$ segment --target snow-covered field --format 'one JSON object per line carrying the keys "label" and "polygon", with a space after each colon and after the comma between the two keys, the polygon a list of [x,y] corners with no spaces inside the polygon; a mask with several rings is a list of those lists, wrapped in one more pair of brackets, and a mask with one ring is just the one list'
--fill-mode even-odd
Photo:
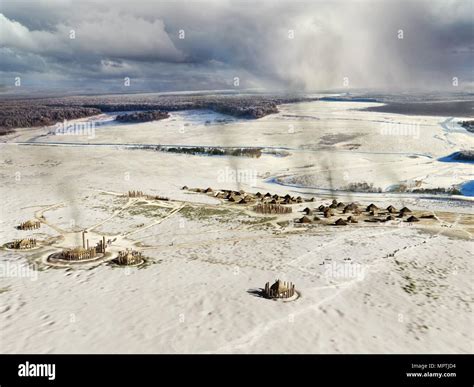
{"label": "snow-covered field", "polygon": [[[20,238],[35,237],[43,243],[40,249],[25,251],[0,250],[0,350],[9,353],[182,353],[266,353],[270,352],[313,353],[381,353],[472,352],[472,263],[473,201],[471,197],[385,192],[401,184],[411,188],[449,188],[473,179],[471,163],[444,163],[437,160],[456,151],[474,148],[473,136],[454,124],[462,118],[420,117],[354,110],[374,103],[320,102],[280,105],[280,113],[257,120],[240,120],[210,112],[175,112],[166,120],[141,124],[117,125],[106,115],[78,122],[97,122],[91,135],[51,135],[51,128],[22,129],[0,139],[1,244]],[[208,195],[181,190],[182,185],[266,192],[316,198],[314,207],[335,197],[345,202],[402,207],[438,214],[440,221],[410,226],[404,223],[356,224],[341,228],[322,226],[305,228],[279,225],[273,220],[222,203]],[[152,262],[144,268],[118,268],[105,263],[69,269],[48,267],[43,259],[61,248],[81,243],[80,229],[90,229],[90,238],[119,238],[111,251],[131,247],[141,250]],[[262,147],[266,150],[260,158],[195,156],[129,148],[126,144]],[[255,296],[252,291],[278,278],[295,283],[301,297],[289,303],[276,302]],[[118,196],[131,189],[171,198],[155,205]],[[29,231],[15,230],[16,224],[42,215],[46,218],[40,229]],[[366,183],[382,189],[382,193],[344,192],[351,183]],[[287,156],[271,154],[272,150],[286,150]],[[288,219],[296,218],[300,205]]]}

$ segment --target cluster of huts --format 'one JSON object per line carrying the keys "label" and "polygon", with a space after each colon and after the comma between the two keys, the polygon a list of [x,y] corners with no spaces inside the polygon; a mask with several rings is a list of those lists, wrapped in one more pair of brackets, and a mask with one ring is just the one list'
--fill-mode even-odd
{"label": "cluster of huts", "polygon": [[7,243],[6,247],[12,249],[16,249],[20,250],[29,249],[35,248],[37,244],[36,239],[30,238],[24,238],[26,239],[21,239],[15,240],[12,242]]}
{"label": "cluster of huts", "polygon": [[127,250],[123,250],[119,251],[118,255],[114,262],[120,265],[137,265],[142,264],[144,260],[142,256],[142,253],[138,251],[130,249],[125,249]]}
{"label": "cluster of huts", "polygon": [[[240,204],[279,204],[284,205],[302,203],[305,201],[301,196],[295,197],[288,194],[284,196],[281,196],[277,194],[272,194],[268,192],[264,194],[258,192],[254,194],[245,192],[244,190],[237,191],[224,189],[215,191],[209,187],[205,189],[195,188],[191,189],[184,185],[181,189],[201,193],[205,193],[220,199],[224,199],[230,202]],[[305,200],[309,202],[314,202],[315,198]]]}
{"label": "cluster of huts", "polygon": [[269,281],[265,285],[264,291],[263,293],[266,298],[274,299],[283,298],[292,298],[295,294],[295,285],[290,282],[285,282],[278,279],[270,286]]}
{"label": "cluster of huts", "polygon": [[[366,217],[365,222],[384,222],[394,220],[396,218],[403,218],[412,212],[409,208],[404,207],[398,211],[393,205],[389,205],[386,209],[381,209],[374,204],[373,203],[362,209],[354,202],[347,204],[333,199],[330,205],[321,205],[316,209],[311,209],[307,207],[303,210],[304,216],[297,220],[298,223],[303,223],[308,224],[321,220],[320,216],[314,214],[318,213],[325,218],[339,217],[331,224],[338,226],[343,226],[352,223],[358,223],[358,216],[362,215],[362,216]],[[413,215],[406,217],[406,222],[410,223],[419,221],[419,219]],[[426,217],[433,217],[431,216],[423,216]],[[342,215],[349,215],[347,216],[340,216]]]}
{"label": "cluster of huts", "polygon": [[41,225],[41,222],[37,220],[29,220],[19,224],[17,227],[17,229],[22,230],[28,230],[39,229]]}
{"label": "cluster of huts", "polygon": [[[331,219],[336,218],[330,224],[341,226],[359,222],[358,216],[362,216],[365,222],[385,222],[393,220],[397,218],[402,219],[409,223],[421,221],[416,216],[409,214],[413,211],[406,207],[398,210],[391,204],[386,209],[381,209],[372,203],[365,208],[356,203],[344,203],[335,199],[328,205],[322,204],[316,208],[312,208],[306,207],[303,211],[304,215],[300,218],[295,220],[296,223],[309,224],[321,220],[321,218]],[[292,208],[286,205],[303,203],[304,202],[315,202],[314,198],[308,199],[304,199],[300,196],[296,197],[289,195],[281,196],[277,194],[265,193],[248,193],[243,190],[236,191],[223,189],[219,190],[214,190],[210,187],[205,189],[195,188],[190,189],[186,185],[181,189],[211,195],[217,198],[226,200],[232,203],[243,204],[253,204],[253,210],[258,213],[267,214],[286,214],[292,212]],[[419,218],[431,218],[435,215],[424,215]]]}

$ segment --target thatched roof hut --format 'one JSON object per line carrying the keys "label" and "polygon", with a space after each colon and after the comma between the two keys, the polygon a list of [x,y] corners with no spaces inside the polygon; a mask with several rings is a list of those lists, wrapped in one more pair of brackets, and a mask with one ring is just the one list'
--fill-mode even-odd
{"label": "thatched roof hut", "polygon": [[401,214],[402,212],[405,213],[412,212],[409,208],[405,206],[406,207],[403,207],[400,211]]}
{"label": "thatched roof hut", "polygon": [[338,226],[342,226],[347,225],[347,222],[341,218],[340,218],[336,220],[334,224]]}
{"label": "thatched roof hut", "polygon": [[333,211],[329,208],[326,208],[324,211],[324,217],[327,218],[334,215]]}
{"label": "thatched roof hut", "polygon": [[266,198],[270,198],[272,195],[268,192],[263,196]]}
{"label": "thatched roof hut", "polygon": [[329,209],[330,208],[334,209],[337,208],[337,203],[332,203],[329,205]]}
{"label": "thatched roof hut", "polygon": [[307,224],[312,222],[311,219],[306,216],[303,216],[303,217],[299,219],[299,223],[305,223]]}
{"label": "thatched roof hut", "polygon": [[389,213],[393,213],[397,212],[397,210],[393,205],[389,205],[386,209]]}
{"label": "thatched roof hut", "polygon": [[307,215],[312,215],[313,211],[308,207],[307,207],[301,211],[303,212]]}
{"label": "thatched roof hut", "polygon": [[418,222],[419,220],[418,218],[412,215],[413,216],[408,217],[406,221],[409,222]]}
{"label": "thatched roof hut", "polygon": [[259,192],[258,192],[254,195],[258,198],[261,198],[262,196],[263,195]]}
{"label": "thatched roof hut", "polygon": [[345,207],[345,204],[343,202],[339,202],[337,205],[337,209],[338,207],[340,209]]}
{"label": "thatched roof hut", "polygon": [[291,195],[287,194],[284,196],[284,200],[285,199],[291,200],[291,198],[292,200]]}
{"label": "thatched roof hut", "polygon": [[395,220],[394,216],[390,215],[386,217],[385,221],[391,221]]}
{"label": "thatched roof hut", "polygon": [[356,218],[352,216],[348,216],[347,218],[347,222],[354,223],[358,223],[358,222],[357,218]]}
{"label": "thatched roof hut", "polygon": [[212,193],[213,192],[212,188],[209,187],[205,189],[204,192],[205,193]]}
{"label": "thatched roof hut", "polygon": [[333,199],[332,202],[332,204],[337,205],[337,203],[338,203],[336,199]]}
{"label": "thatched roof hut", "polygon": [[367,212],[374,211],[380,209],[374,204],[372,203],[368,206],[367,206],[366,210]]}
{"label": "thatched roof hut", "polygon": [[324,211],[325,208],[327,208],[323,205],[320,205],[318,208],[319,211]]}
{"label": "thatched roof hut", "polygon": [[355,203],[353,202],[349,204],[344,207],[344,210],[351,211],[357,210],[358,209],[358,205]]}
{"label": "thatched roof hut", "polygon": [[295,285],[290,282],[284,282],[278,279],[274,284],[270,286],[268,282],[266,283],[264,293],[267,298],[292,298],[295,294]]}

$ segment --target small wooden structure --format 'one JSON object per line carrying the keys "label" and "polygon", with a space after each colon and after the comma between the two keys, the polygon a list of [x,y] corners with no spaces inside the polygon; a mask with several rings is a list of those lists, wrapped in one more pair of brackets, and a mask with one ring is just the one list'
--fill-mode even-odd
{"label": "small wooden structure", "polygon": [[277,204],[273,204],[265,203],[263,204],[257,204],[257,205],[253,207],[253,210],[258,213],[267,214],[283,214],[290,213],[292,212],[292,208]]}
{"label": "small wooden structure", "polygon": [[89,245],[89,240],[85,238],[86,231],[84,230],[82,233],[82,246],[78,246],[71,249],[67,249],[63,250],[60,254],[60,258],[62,259],[74,261],[77,260],[84,260],[96,258],[100,254],[105,254],[106,248],[105,235],[95,246],[91,247]]}
{"label": "small wooden structure", "polygon": [[265,285],[264,296],[271,299],[284,298],[292,298],[295,294],[295,285],[290,282],[285,282],[278,279],[270,286],[268,281]]}
{"label": "small wooden structure", "polygon": [[21,223],[17,226],[17,229],[22,230],[31,230],[40,228],[41,222],[37,220],[28,220],[28,221]]}
{"label": "small wooden structure", "polygon": [[119,251],[118,256],[115,261],[117,264],[122,265],[136,265],[142,263],[143,261],[142,253],[138,251],[134,250],[127,249],[125,250]]}
{"label": "small wooden structure", "polygon": [[7,248],[20,250],[29,249],[36,247],[36,239],[28,238],[24,239],[20,239],[16,240],[7,244]]}

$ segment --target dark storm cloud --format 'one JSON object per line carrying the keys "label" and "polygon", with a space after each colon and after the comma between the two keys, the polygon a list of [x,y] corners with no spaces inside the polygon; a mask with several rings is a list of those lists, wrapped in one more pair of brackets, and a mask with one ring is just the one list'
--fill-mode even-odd
{"label": "dark storm cloud", "polygon": [[[162,2],[140,1],[50,1],[34,2],[3,1],[0,22],[1,76],[7,85],[15,76],[22,75],[26,82],[48,88],[49,84],[95,88],[120,89],[124,77],[130,77],[136,88],[162,91],[171,90],[232,88],[234,77],[239,77],[242,87],[283,88],[297,90],[313,90],[343,87],[346,78],[350,87],[441,87],[450,85],[451,79],[457,76],[465,86],[474,80],[470,67],[473,57],[473,13],[471,1],[329,1],[325,2],[303,1],[220,1]],[[403,39],[399,39],[399,30],[403,32]]]}

